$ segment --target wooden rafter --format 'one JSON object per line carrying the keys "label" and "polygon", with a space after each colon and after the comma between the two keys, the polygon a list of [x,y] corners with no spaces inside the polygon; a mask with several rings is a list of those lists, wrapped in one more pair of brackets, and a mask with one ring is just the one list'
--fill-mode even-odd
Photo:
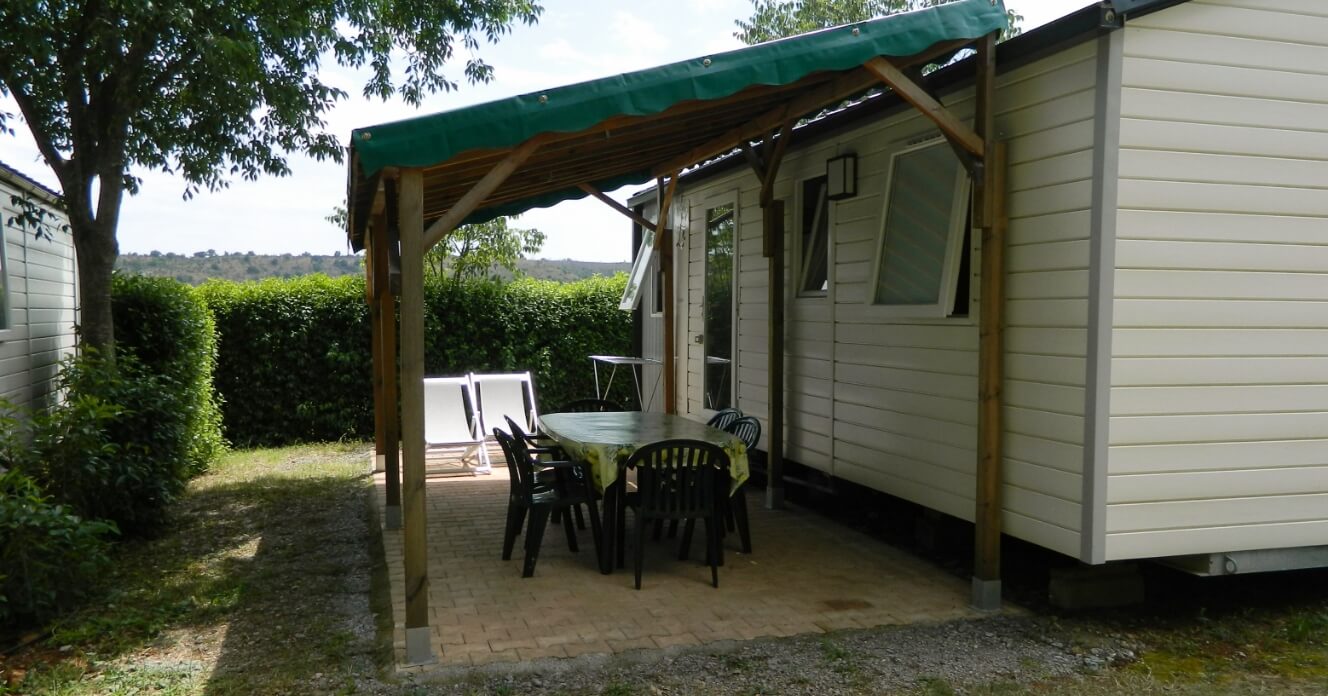
{"label": "wooden rafter", "polygon": [[732,150],[741,143],[763,135],[789,120],[798,118],[826,105],[862,92],[878,82],[879,78],[864,69],[855,69],[839,76],[834,80],[801,95],[736,127],[654,167],[652,173],[657,176],[681,169]]}
{"label": "wooden rafter", "polygon": [[545,137],[540,133],[517,146],[482,178],[445,213],[424,232],[423,247],[426,252],[470,215],[482,201],[495,191],[502,183],[544,143]]}
{"label": "wooden rafter", "polygon": [[588,183],[583,183],[578,185],[580,189],[599,200],[618,212],[645,228],[653,231],[657,231],[656,223],[652,222],[596,189]]}
{"label": "wooden rafter", "polygon": [[865,68],[884,82],[898,95],[917,109],[922,115],[935,123],[946,136],[975,157],[983,157],[985,153],[983,138],[907,76],[898,66],[884,58],[876,57],[864,64]]}
{"label": "wooden rafter", "polygon": [[774,185],[782,159],[791,139],[793,129],[796,123],[796,119],[790,119],[781,126],[778,136],[773,142],[773,148],[765,163],[765,170],[761,178],[762,186],[759,199],[761,207],[768,207],[773,197]]}

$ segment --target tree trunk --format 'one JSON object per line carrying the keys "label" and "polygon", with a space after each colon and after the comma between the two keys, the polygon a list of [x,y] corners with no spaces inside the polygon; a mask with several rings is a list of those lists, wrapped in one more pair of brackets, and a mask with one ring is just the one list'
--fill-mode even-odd
{"label": "tree trunk", "polygon": [[111,279],[118,252],[118,246],[115,236],[115,220],[105,221],[78,220],[78,216],[71,216],[71,229],[76,250],[79,284],[80,331],[82,344],[96,349],[101,356],[114,361],[114,330],[112,314]]}

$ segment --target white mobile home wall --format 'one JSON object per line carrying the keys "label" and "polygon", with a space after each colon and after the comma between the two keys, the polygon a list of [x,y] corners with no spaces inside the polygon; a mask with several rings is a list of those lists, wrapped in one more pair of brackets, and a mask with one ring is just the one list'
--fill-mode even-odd
{"label": "white mobile home wall", "polygon": [[1319,0],[1196,0],[1126,22],[1121,65],[1119,189],[1112,316],[1109,480],[1106,511],[1106,559],[1135,558],[1327,544],[1328,540],[1328,4]]}
{"label": "white mobile home wall", "polygon": [[[0,168],[0,233],[3,237],[9,306],[8,327],[0,331],[0,398],[21,406],[40,404],[51,394],[60,360],[75,349],[76,291],[75,255],[65,215],[51,207],[44,197],[49,195]],[[11,202],[14,196],[26,197],[50,212],[49,239],[35,237],[31,231],[10,224],[19,216],[19,209]]]}
{"label": "white mobile home wall", "polygon": [[[803,146],[793,145],[782,164],[774,194],[787,202],[786,243],[790,268],[799,261],[796,242],[800,181],[824,173],[826,159],[849,151],[858,154],[858,196],[830,206],[830,285],[826,297],[797,298],[787,274],[787,455],[800,463],[967,520],[973,520],[977,421],[978,282],[971,281],[970,316],[935,320],[889,318],[869,303],[874,260],[882,225],[883,192],[891,155],[912,143],[938,134],[933,126],[911,110],[900,110]],[[1010,161],[1006,473],[1004,525],[1007,533],[1077,557],[1083,552],[1085,425],[1091,215],[1095,136],[1106,130],[1095,120],[1099,57],[1098,40],[1085,42],[998,76],[996,128],[1009,143]],[[678,356],[686,356],[686,369],[679,370],[679,411],[702,420],[701,347],[694,340],[702,331],[704,207],[717,197],[736,196],[738,211],[736,402],[744,412],[760,417],[767,432],[768,263],[762,255],[758,181],[746,168],[683,188],[679,204],[691,220],[678,239]],[[944,96],[947,106],[968,118],[974,109],[970,90]],[[972,270],[980,267],[975,244]]]}

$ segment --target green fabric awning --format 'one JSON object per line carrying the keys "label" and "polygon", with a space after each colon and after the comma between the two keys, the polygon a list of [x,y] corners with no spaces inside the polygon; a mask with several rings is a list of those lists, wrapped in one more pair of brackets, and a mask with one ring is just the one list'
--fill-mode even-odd
{"label": "green fabric awning", "polygon": [[[466,153],[467,170],[458,172],[464,181],[484,154],[505,151],[540,133],[575,134],[614,118],[655,116],[689,102],[724,100],[754,92],[760,87],[790,86],[816,76],[851,70],[876,56],[911,57],[943,42],[976,39],[1006,27],[1006,15],[1002,0],[958,0],[947,4],[623,74],[405,120],[357,129],[352,133],[352,207],[356,202],[359,186],[386,167],[425,168],[427,180],[430,168],[442,181],[446,163]],[[581,181],[553,181],[545,190],[526,184],[481,205],[466,221],[473,222],[585,196],[576,183],[594,183],[602,190],[649,180],[654,162],[644,158],[630,167],[623,164],[580,172]],[[451,190],[439,191],[425,216],[435,217],[457,199]],[[652,141],[652,152],[660,152],[659,141]],[[684,147],[673,156],[690,151]]]}

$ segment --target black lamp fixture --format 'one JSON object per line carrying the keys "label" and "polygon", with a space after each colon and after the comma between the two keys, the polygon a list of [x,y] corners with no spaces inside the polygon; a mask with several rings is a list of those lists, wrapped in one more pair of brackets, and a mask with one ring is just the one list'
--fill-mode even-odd
{"label": "black lamp fixture", "polygon": [[828,159],[826,164],[827,186],[827,198],[834,201],[850,198],[856,195],[856,153],[847,153]]}

